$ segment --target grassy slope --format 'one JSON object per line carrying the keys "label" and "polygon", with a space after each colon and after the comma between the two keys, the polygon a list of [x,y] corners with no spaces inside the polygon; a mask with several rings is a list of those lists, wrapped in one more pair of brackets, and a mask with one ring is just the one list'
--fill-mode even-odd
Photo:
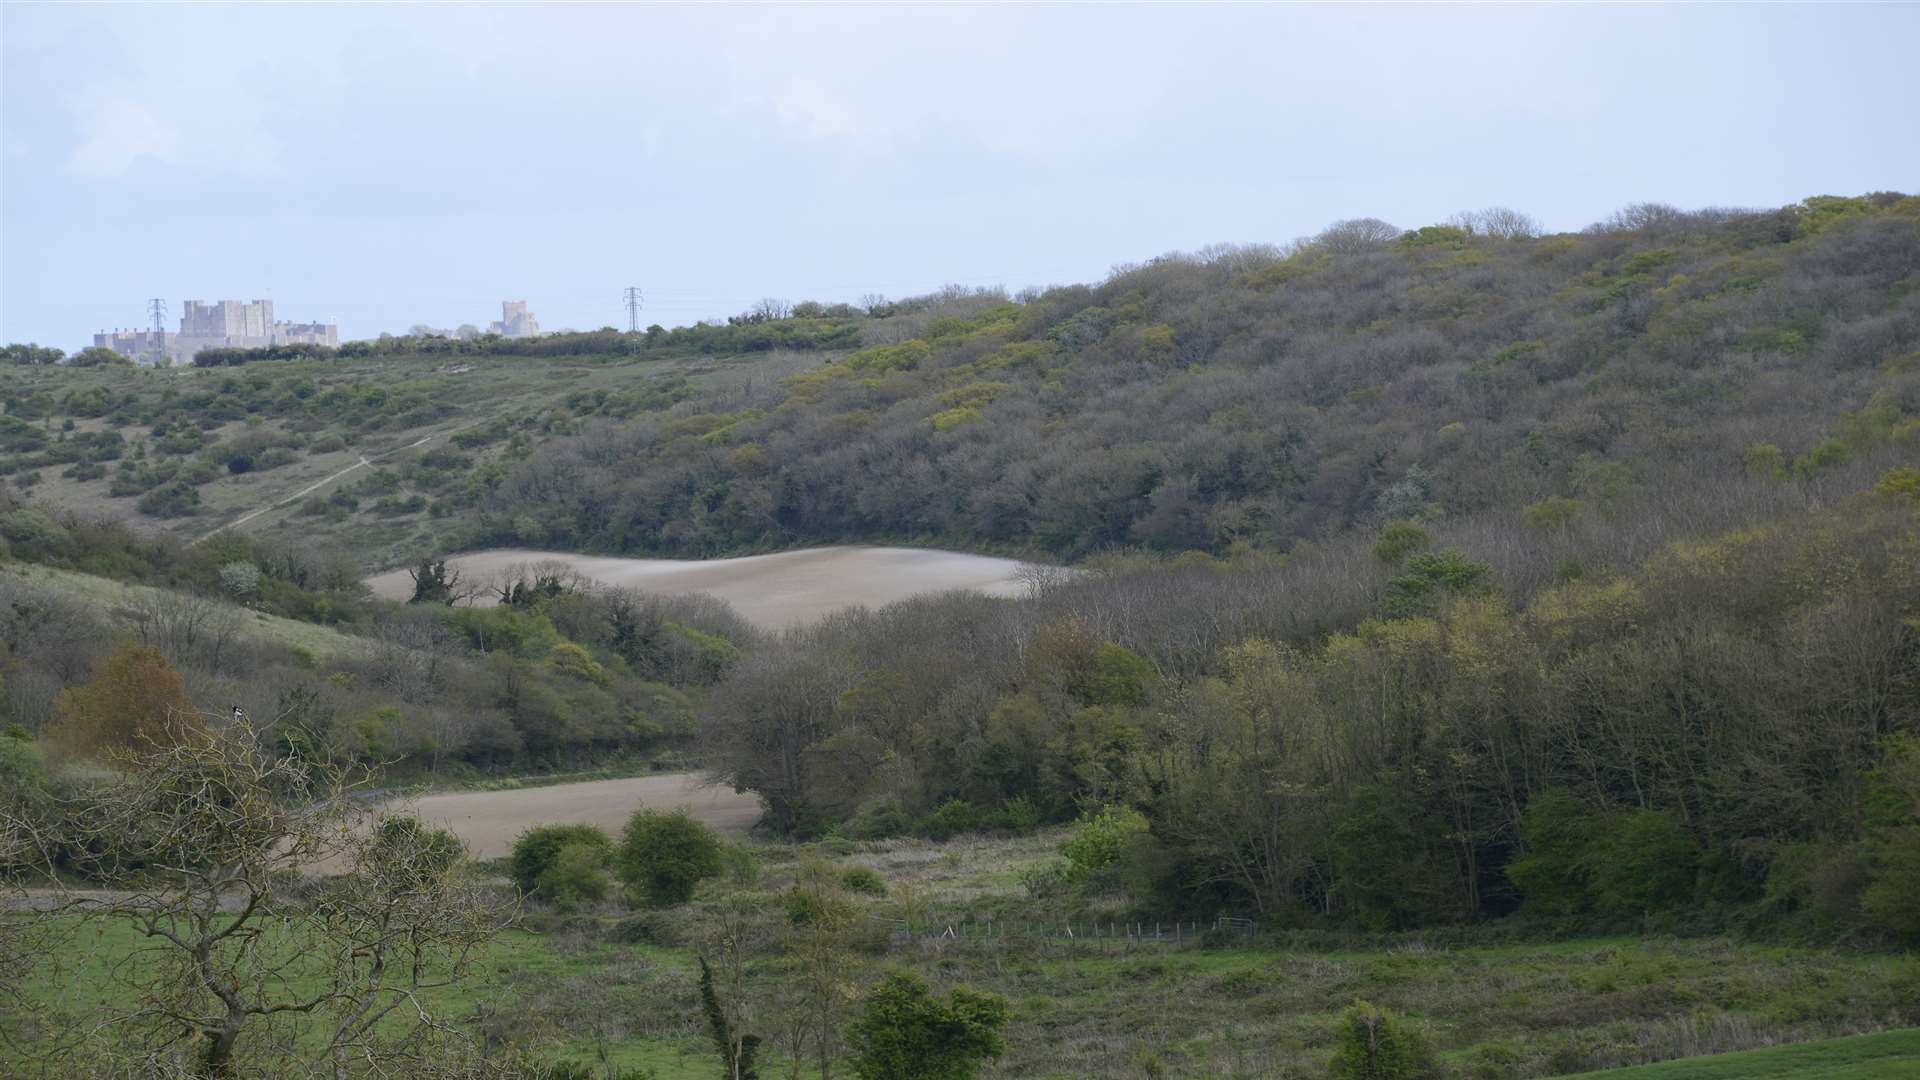
{"label": "grassy slope", "polygon": [[[32,583],[70,596],[76,602],[98,608],[114,615],[130,631],[134,628],[133,611],[136,604],[161,593],[161,589],[124,583],[101,577],[25,563],[13,563],[0,568],[0,573],[14,574]],[[358,651],[362,646],[360,639],[327,627],[252,611],[242,611],[242,638],[255,638],[306,651],[321,660],[337,658]]]}
{"label": "grassy slope", "polygon": [[1864,1080],[1920,1077],[1920,1030],[1905,1030],[1742,1052],[1614,1070],[1583,1075],[1613,1080],[1754,1080],[1777,1077],[1795,1080]]}
{"label": "grassy slope", "polygon": [[[850,989],[866,985],[884,965],[907,965],[941,984],[965,983],[1004,993],[1014,1004],[1008,1051],[997,1073],[1037,1078],[1139,1075],[1150,1057],[1170,1076],[1315,1076],[1324,1069],[1338,1012],[1357,996],[1394,1009],[1423,1027],[1448,1062],[1465,1076],[1535,1076],[1775,1042],[1799,1042],[1883,1027],[1920,1006],[1920,959],[1758,946],[1724,939],[1621,939],[1462,944],[1407,940],[1368,949],[1325,938],[1264,939],[1251,947],[1209,950],[1087,939],[1082,918],[1078,940],[929,941],[857,952],[847,974]],[[1058,833],[1020,839],[759,848],[764,872],[756,883],[710,885],[688,908],[644,918],[658,944],[617,944],[618,914],[557,920],[546,934],[511,931],[491,946],[471,981],[438,996],[443,1013],[470,1023],[484,1004],[500,1035],[537,1044],[545,1054],[650,1066],[665,1080],[702,1080],[714,1071],[695,996],[693,949],[739,904],[756,913],[732,927],[755,945],[746,994],[760,1031],[773,1043],[775,1005],[789,982],[777,943],[784,891],[799,860],[824,855],[877,868],[889,883],[888,898],[861,901],[877,917],[912,916],[925,928],[992,914],[1004,925],[1039,916],[1018,882],[1019,871],[1052,859]],[[61,1002],[77,1006],[111,992],[109,968],[134,942],[116,930],[95,942]],[[1810,1066],[1878,1068],[1858,1047],[1901,1046],[1894,1042],[1806,1046]],[[1698,1073],[1730,1077],[1800,1073]],[[1855,1071],[1808,1076],[1888,1075]]]}
{"label": "grassy slope", "polygon": [[[162,395],[181,397],[211,390],[226,379],[262,373],[285,379],[307,376],[324,390],[340,383],[376,381],[383,386],[420,388],[451,413],[417,425],[398,423],[369,431],[331,430],[344,437],[345,448],[329,452],[300,451],[300,460],[271,470],[219,477],[197,489],[202,501],[198,513],[181,518],[149,518],[136,510],[137,497],[110,496],[111,475],[93,480],[65,479],[62,466],[43,467],[29,497],[41,507],[130,520],[141,528],[195,538],[355,465],[363,455],[387,466],[404,459],[415,441],[431,435],[427,448],[446,445],[445,435],[503,420],[535,443],[571,428],[564,399],[575,392],[624,389],[658,376],[684,375],[699,387],[721,390],[741,380],[777,378],[844,354],[823,352],[627,358],[413,356],[261,363],[234,368],[148,370],[9,367],[9,393],[49,395],[54,402],[98,386],[158,399]],[[387,567],[436,547],[455,522],[422,514],[379,514],[365,498],[361,510],[337,519],[295,515],[297,504],[277,508],[246,523],[246,531],[270,533],[301,545],[334,544],[348,548],[369,567]],[[254,430],[275,434],[288,429],[284,418],[231,420],[207,435],[224,443]],[[322,497],[365,479],[372,470],[362,467],[315,490]],[[107,430],[106,418],[75,418],[75,433]],[[498,460],[507,448],[499,443],[471,454],[480,463]],[[147,436],[138,424],[119,429],[131,443]],[[56,431],[68,417],[56,405],[51,426]]]}

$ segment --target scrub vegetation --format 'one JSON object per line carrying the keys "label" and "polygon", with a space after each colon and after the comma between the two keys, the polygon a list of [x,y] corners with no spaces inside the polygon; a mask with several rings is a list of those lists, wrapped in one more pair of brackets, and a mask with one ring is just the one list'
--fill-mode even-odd
{"label": "scrub vegetation", "polygon": [[[492,1076],[1546,1076],[1920,1025],[1920,199],[1883,193],[1746,213],[1635,206],[1582,233],[1547,236],[1507,211],[1413,230],[1354,220],[1287,247],[1224,248],[1121,268],[1104,282],[1011,296],[962,289],[857,308],[769,302],[720,326],[516,340],[415,337],[317,350],[218,353],[186,372],[59,364],[21,347],[0,420],[0,699],[9,867],[67,885],[111,885],[112,830],[75,831],[88,806],[190,746],[407,783],[640,762],[697,766],[765,803],[757,837],[726,842],[684,815],[640,813],[624,831],[536,821],[505,863],[431,862],[435,833],[391,825],[408,867],[391,898],[424,921],[432,888],[520,907],[518,929],[490,934],[500,962],[464,963],[414,1033],[261,1023],[222,1052],[264,1072],[359,1045]],[[486,546],[705,557],[833,541],[936,544],[1039,558],[1017,599],[950,593],[759,632],[717,602],[598,588],[553,565],[470,582],[444,556]],[[181,1006],[78,1044],[96,999],[0,994],[20,1061],[135,1050],[188,1067],[228,1022]],[[1853,1075],[1905,1067],[1899,1037],[1726,1059],[1727,1075]],[[0,918],[0,971],[44,988],[37,935],[75,935],[70,913]],[[273,877],[271,919],[328,911],[325,885]],[[107,932],[72,967],[81,982],[145,969]],[[370,598],[365,569],[409,566],[412,603]],[[263,782],[258,809],[282,815],[299,792]]]}

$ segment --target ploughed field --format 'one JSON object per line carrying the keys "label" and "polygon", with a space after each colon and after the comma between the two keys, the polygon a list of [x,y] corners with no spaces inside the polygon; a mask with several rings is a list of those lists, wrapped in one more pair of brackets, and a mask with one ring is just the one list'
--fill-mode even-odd
{"label": "ploughed field", "polygon": [[698,773],[677,773],[590,781],[499,791],[440,792],[390,804],[390,809],[413,812],[423,820],[450,829],[464,842],[473,858],[486,859],[507,856],[519,834],[536,825],[562,823],[592,823],[617,836],[629,818],[638,809],[672,810],[685,806],[693,817],[724,833],[744,834],[761,815],[758,797],[703,783]]}
{"label": "ploughed field", "polygon": [[[772,554],[713,560],[636,559],[514,549],[497,549],[449,557],[448,566],[459,570],[464,585],[495,582],[516,568],[555,562],[599,584],[665,594],[706,593],[729,603],[741,617],[762,628],[775,629],[814,622],[836,610],[855,606],[878,607],[915,596],[964,589],[999,596],[1015,596],[1024,588],[1019,571],[1026,565],[1016,560],[938,550],[863,546],[833,546]],[[403,567],[365,579],[377,596],[404,601],[412,595],[413,581]],[[492,594],[481,593],[474,603],[494,603]]]}

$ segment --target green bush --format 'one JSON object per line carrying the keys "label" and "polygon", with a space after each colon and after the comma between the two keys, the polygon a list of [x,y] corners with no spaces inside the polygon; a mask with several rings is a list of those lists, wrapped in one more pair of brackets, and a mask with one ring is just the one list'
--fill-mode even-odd
{"label": "green bush", "polygon": [[1011,832],[1018,833],[1030,832],[1040,827],[1044,821],[1044,817],[1039,807],[1026,797],[1022,796],[1003,802],[995,815],[997,825]]}
{"label": "green bush", "polygon": [[887,892],[885,881],[878,873],[870,867],[854,865],[842,872],[840,882],[843,888],[850,892],[871,896],[885,896]]}
{"label": "green bush", "polygon": [[1693,899],[1700,860],[1698,845],[1684,826],[1667,814],[1647,809],[1613,812],[1588,807],[1564,789],[1550,789],[1533,796],[1521,818],[1522,854],[1508,866],[1507,875],[1534,909],[1548,914],[1569,915],[1592,910],[1617,918],[1633,918],[1683,905]]}
{"label": "green bush", "polygon": [[509,858],[508,876],[523,893],[531,897],[549,899],[542,892],[543,878],[554,865],[563,850],[572,846],[601,851],[601,865],[605,866],[612,856],[614,845],[610,837],[598,827],[586,824],[556,824],[535,827],[524,832],[517,838]]}
{"label": "green bush", "polygon": [[896,973],[887,976],[866,995],[861,1013],[848,1028],[847,1040],[853,1055],[853,1072],[864,1080],[971,1080],[985,1059],[996,1058],[1006,1050],[1001,1033],[1011,1014],[1006,1000],[998,995],[957,986],[944,1001],[933,994],[926,983],[912,974]]}
{"label": "green bush", "polygon": [[560,847],[547,867],[537,876],[535,894],[563,911],[571,911],[584,904],[599,903],[610,891],[611,881],[607,868],[611,853],[607,846],[593,843],[572,842]]}
{"label": "green bush", "polygon": [[1329,1075],[1335,1080],[1416,1080],[1437,1075],[1437,1062],[1423,1039],[1389,1011],[1357,999],[1342,1014],[1336,1031],[1337,1045],[1329,1066]]}
{"label": "green bush", "polygon": [[1061,848],[1061,854],[1067,859],[1069,879],[1077,881],[1085,879],[1090,873],[1108,868],[1116,863],[1132,837],[1148,832],[1148,822],[1139,812],[1127,807],[1103,806],[1099,811],[1083,815],[1075,825],[1073,834]]}
{"label": "green bush", "polygon": [[934,810],[923,822],[920,831],[930,839],[945,840],[960,834],[980,831],[986,825],[983,816],[977,807],[962,799],[949,799]]}
{"label": "green bush", "polygon": [[646,810],[636,812],[626,826],[617,869],[622,880],[654,907],[669,907],[691,900],[698,882],[719,875],[724,868],[722,843],[709,827],[693,819],[684,808],[668,813]]}

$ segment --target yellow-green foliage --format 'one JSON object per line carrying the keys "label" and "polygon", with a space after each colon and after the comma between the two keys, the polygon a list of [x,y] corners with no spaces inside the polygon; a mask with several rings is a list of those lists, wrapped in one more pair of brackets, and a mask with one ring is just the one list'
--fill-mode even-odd
{"label": "yellow-green foliage", "polygon": [[1755,444],[1748,448],[1743,457],[1743,463],[1748,475],[1777,479],[1784,478],[1787,472],[1786,457],[1781,448],[1773,444]]}
{"label": "yellow-green foliage", "polygon": [[1887,471],[1875,484],[1874,493],[1879,497],[1891,499],[1903,499],[1920,502],[1920,469],[1904,467]]}
{"label": "yellow-green foliage", "polygon": [[817,403],[825,394],[834,381],[851,376],[855,370],[847,364],[826,364],[810,372],[793,376],[786,380],[788,396],[781,408],[797,408]]}
{"label": "yellow-green foliage", "polygon": [[1563,528],[1579,515],[1582,508],[1579,501],[1562,496],[1550,496],[1527,507],[1524,516],[1529,527],[1541,531],[1550,531]]}
{"label": "yellow-green foliage", "polygon": [[1845,220],[1871,213],[1873,208],[1868,199],[1828,196],[1819,196],[1804,200],[1795,231],[1796,239],[1816,236]]}
{"label": "yellow-green foliage", "polygon": [[1327,260],[1324,254],[1312,249],[1248,272],[1240,279],[1245,286],[1256,291],[1268,291],[1314,272]]}
{"label": "yellow-green foliage", "polygon": [[897,345],[872,347],[859,351],[847,359],[846,365],[850,370],[871,374],[882,374],[893,371],[916,369],[930,353],[930,347],[925,340],[912,339]]}
{"label": "yellow-green foliage", "polygon": [[563,641],[553,646],[548,656],[549,662],[556,670],[601,686],[607,686],[611,680],[604,667],[595,660],[584,646],[570,641]]}
{"label": "yellow-green foliage", "polygon": [[1642,590],[1632,581],[1623,578],[1609,581],[1575,582],[1544,591],[1536,596],[1528,608],[1528,615],[1534,624],[1544,630],[1551,641],[1560,644],[1578,644],[1584,641],[1623,635],[1632,632],[1645,613],[1646,601]]}
{"label": "yellow-green foliage", "polygon": [[1404,250],[1409,250],[1432,247],[1463,247],[1472,235],[1465,230],[1457,227],[1444,225],[1433,225],[1419,228],[1402,235],[1396,242],[1397,246]]}
{"label": "yellow-green foliage", "polygon": [[947,410],[978,409],[990,403],[1010,387],[1006,382],[977,381],[940,393],[938,400]]}
{"label": "yellow-green foliage", "polygon": [[1142,358],[1154,362],[1166,362],[1175,358],[1175,338],[1171,327],[1164,324],[1156,324],[1140,329],[1138,337],[1138,346]]}
{"label": "yellow-green foliage", "polygon": [[980,413],[977,408],[961,407],[946,410],[932,415],[929,419],[936,431],[945,432],[980,419]]}
{"label": "yellow-green foliage", "polygon": [[725,465],[729,471],[742,474],[753,474],[764,470],[768,463],[768,457],[764,449],[756,443],[749,443],[740,445],[729,452],[725,460]]}
{"label": "yellow-green foliage", "polygon": [[1054,342],[1042,339],[1010,343],[979,362],[978,367],[982,370],[1041,368],[1047,366],[1047,361],[1059,353],[1058,347]]}

